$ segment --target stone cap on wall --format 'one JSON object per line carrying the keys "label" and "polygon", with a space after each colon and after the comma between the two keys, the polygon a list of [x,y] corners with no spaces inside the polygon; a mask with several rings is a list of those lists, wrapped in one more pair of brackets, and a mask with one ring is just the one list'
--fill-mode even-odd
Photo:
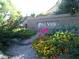
{"label": "stone cap on wall", "polygon": [[43,19],[52,18],[56,18],[69,17],[76,17],[74,16],[78,17],[79,15],[79,14],[72,15],[68,14],[62,14],[58,15],[50,15],[44,16],[32,17],[27,17],[27,20],[32,20]]}

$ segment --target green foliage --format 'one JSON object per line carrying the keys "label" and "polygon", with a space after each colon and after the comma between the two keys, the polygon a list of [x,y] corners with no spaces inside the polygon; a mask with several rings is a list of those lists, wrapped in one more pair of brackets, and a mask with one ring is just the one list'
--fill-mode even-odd
{"label": "green foliage", "polygon": [[0,13],[0,20],[5,20],[5,18],[7,15],[7,13],[9,13],[10,19],[15,20],[17,20],[20,16],[21,18],[21,15],[19,11],[15,8],[14,7],[11,3],[11,1],[9,0],[0,0],[0,6],[1,4]]}
{"label": "green foliage", "polygon": [[32,13],[31,16],[34,17],[35,17],[35,13]]}
{"label": "green foliage", "polygon": [[19,23],[17,22],[20,20],[8,20],[8,21],[0,23],[0,50],[5,51],[6,51],[5,48],[7,49],[11,44],[12,41],[13,43],[14,39],[17,39],[19,42],[19,39],[23,39],[28,38],[36,34],[35,33],[35,32],[29,29],[25,28],[19,27]]}
{"label": "green foliage", "polygon": [[58,24],[52,31],[53,33],[57,31],[67,31],[72,32],[78,34],[79,34],[79,24]]}
{"label": "green foliage", "polygon": [[[22,18],[21,14],[12,4],[10,0],[0,0],[0,50],[4,51],[2,52],[6,51],[6,49],[10,46],[12,41],[14,41],[15,37],[17,40],[20,39],[28,38],[35,34],[35,32],[31,30],[26,28],[22,28],[19,26],[21,18]],[[6,17],[8,16],[10,16],[7,20]],[[19,29],[21,30],[18,30]],[[16,30],[17,30],[17,31],[16,32]]]}
{"label": "green foliage", "polygon": [[45,14],[41,13],[37,15],[37,17],[42,16],[47,16],[47,14]]}
{"label": "green foliage", "polygon": [[79,12],[79,8],[78,4],[79,2],[76,0],[62,0],[60,5],[58,7],[58,11],[57,9],[56,14],[60,14],[69,13],[72,15],[73,15],[78,12]]}
{"label": "green foliage", "polygon": [[17,37],[20,38],[28,38],[34,35],[35,33],[33,30],[25,28],[19,28],[12,30],[17,34],[15,35],[17,39]]}
{"label": "green foliage", "polygon": [[[79,54],[79,50],[78,52],[79,46],[79,36],[76,35],[70,32],[67,31],[63,32],[55,32],[54,34],[45,36],[41,38],[39,38],[33,42],[33,45],[32,45],[35,50],[39,56],[44,57],[42,56],[47,57],[50,59],[51,56],[52,59],[55,58],[56,59],[59,55],[61,58],[61,59],[65,58],[63,59],[67,58],[66,59],[70,58],[68,59],[72,58],[70,59],[74,58],[78,59],[79,57],[78,58]],[[64,56],[64,57],[63,58],[63,56]],[[76,57],[75,58],[75,56],[76,56]]]}

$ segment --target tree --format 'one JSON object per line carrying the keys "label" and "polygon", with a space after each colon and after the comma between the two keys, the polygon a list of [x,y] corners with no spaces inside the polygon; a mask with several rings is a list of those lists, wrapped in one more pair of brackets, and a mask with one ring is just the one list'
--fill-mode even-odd
{"label": "tree", "polygon": [[31,16],[34,17],[35,17],[35,13],[32,13]]}
{"label": "tree", "polygon": [[79,9],[78,11],[79,7],[78,2],[79,4],[78,0],[62,0],[59,6],[58,5],[58,10],[54,13],[58,14],[69,13],[72,15],[73,15],[79,11]]}
{"label": "tree", "polygon": [[48,14],[39,13],[41,14],[36,15],[39,16],[46,16]]}
{"label": "tree", "polygon": [[0,19],[2,22],[2,20],[6,18],[4,17],[10,16],[10,19],[15,20],[22,15],[20,13],[16,8],[15,9],[10,0],[0,0]]}
{"label": "tree", "polygon": [[[19,43],[19,39],[29,38],[30,37],[34,34],[36,33],[31,30],[23,27],[21,27],[19,26],[20,22],[19,20],[21,19],[21,15],[19,11],[16,11],[18,10],[14,8],[10,1],[11,0],[0,0],[0,51],[4,52],[2,53],[6,53],[6,52],[9,47],[10,45],[11,47],[12,42],[17,42],[18,41]],[[4,21],[7,15],[8,16],[9,15],[10,16],[8,20],[6,21]],[[15,39],[16,37],[16,41]]]}

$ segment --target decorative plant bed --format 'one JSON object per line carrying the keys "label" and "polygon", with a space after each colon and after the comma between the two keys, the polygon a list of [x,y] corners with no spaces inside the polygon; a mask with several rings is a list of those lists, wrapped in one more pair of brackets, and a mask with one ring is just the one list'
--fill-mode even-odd
{"label": "decorative plant bed", "polygon": [[[62,58],[67,59],[73,59],[71,58],[76,59],[74,58],[79,59],[78,55],[79,57],[79,35],[77,35],[73,32],[71,31],[70,33],[70,29],[68,32],[67,30],[63,31],[63,28],[61,32],[61,30],[53,32],[53,34],[52,32],[50,36],[50,34],[48,35],[42,36],[38,38],[34,41],[32,45],[34,49],[37,53],[38,56],[43,58],[44,59],[60,59],[58,58],[64,59]],[[75,29],[77,28],[72,28]]]}

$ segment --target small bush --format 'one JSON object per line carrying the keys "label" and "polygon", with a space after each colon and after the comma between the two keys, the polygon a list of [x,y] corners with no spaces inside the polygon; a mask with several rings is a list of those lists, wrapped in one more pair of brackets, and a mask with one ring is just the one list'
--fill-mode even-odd
{"label": "small bush", "polygon": [[16,36],[16,38],[29,38],[34,35],[36,34],[35,31],[32,30],[27,28],[18,28],[13,30],[15,34],[14,36]]}

